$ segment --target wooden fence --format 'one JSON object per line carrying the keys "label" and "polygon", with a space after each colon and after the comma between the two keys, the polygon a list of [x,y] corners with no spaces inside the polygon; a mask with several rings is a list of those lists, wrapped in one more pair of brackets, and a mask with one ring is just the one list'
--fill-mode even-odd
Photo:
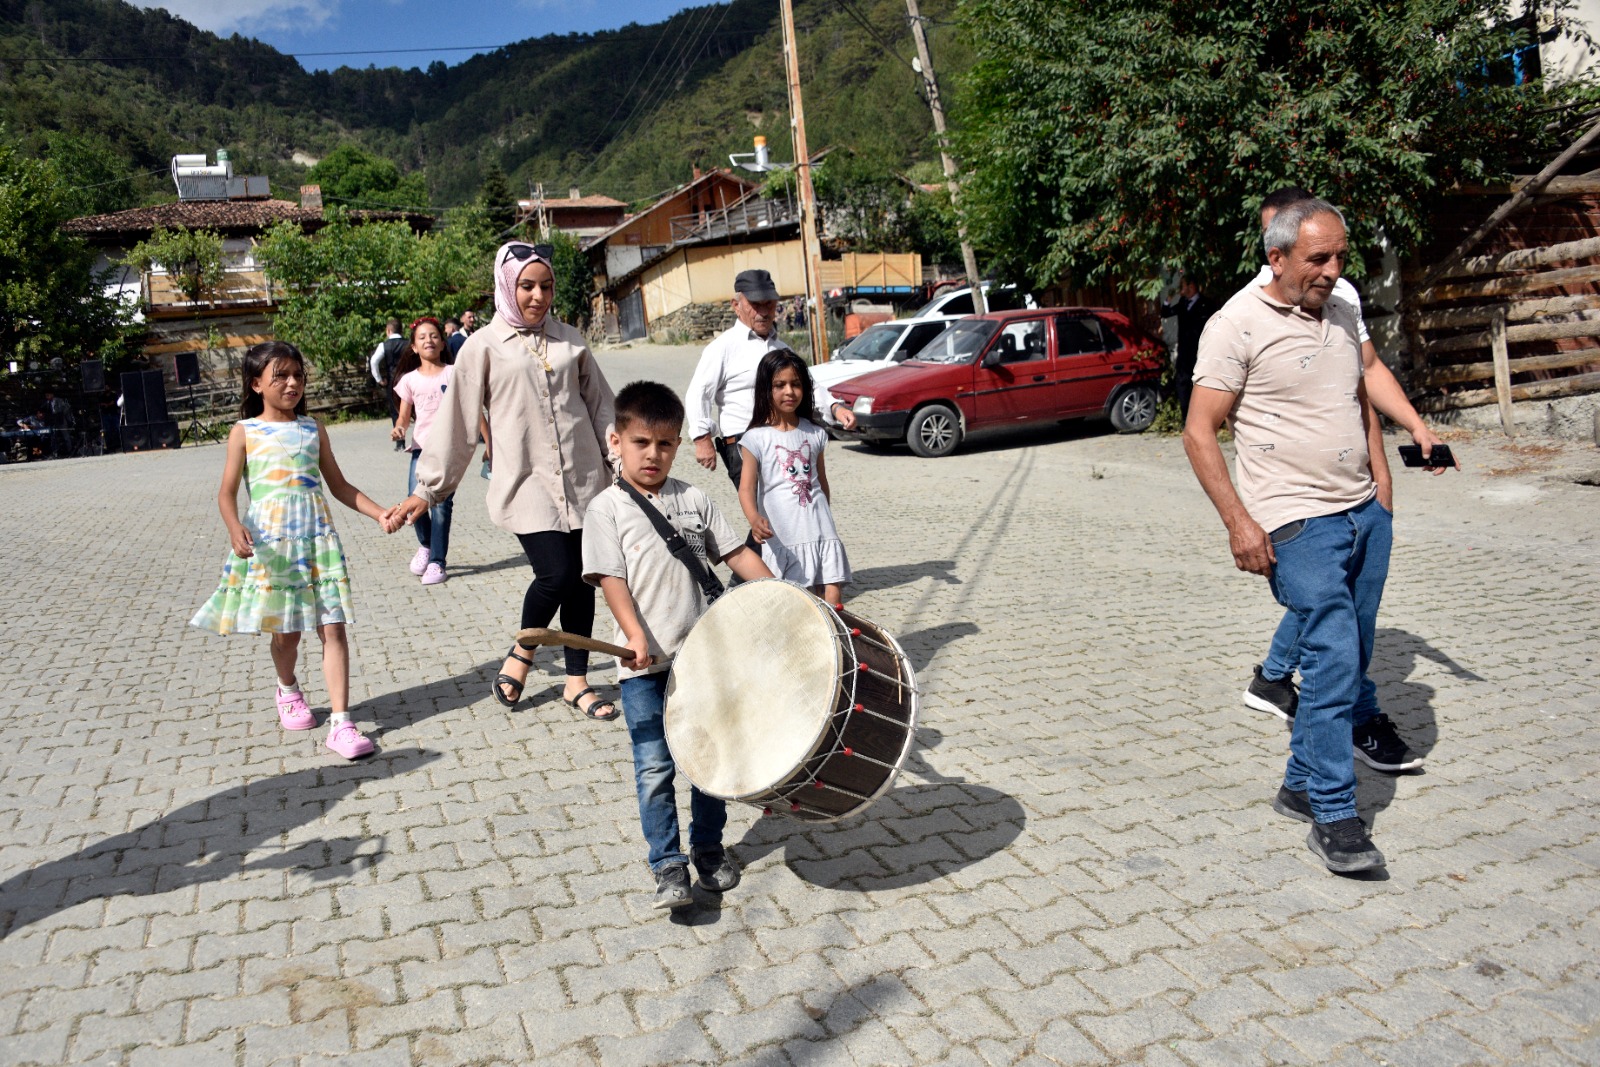
{"label": "wooden fence", "polygon": [[1464,259],[1425,288],[1410,293],[1405,324],[1411,356],[1411,385],[1422,392],[1417,404],[1420,410],[1437,412],[1498,403],[1504,432],[1514,434],[1513,401],[1568,397],[1600,390],[1600,236],[1575,240]]}

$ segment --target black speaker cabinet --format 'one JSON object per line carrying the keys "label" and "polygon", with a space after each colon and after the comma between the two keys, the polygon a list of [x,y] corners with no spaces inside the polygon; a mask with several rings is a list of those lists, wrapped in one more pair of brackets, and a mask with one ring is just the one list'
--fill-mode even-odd
{"label": "black speaker cabinet", "polygon": [[105,387],[105,377],[103,363],[97,359],[87,359],[80,362],[80,369],[82,377],[82,388],[85,393],[97,393],[103,391]]}
{"label": "black speaker cabinet", "polygon": [[198,352],[178,352],[175,357],[175,372],[177,384],[183,387],[198,386],[201,381]]}
{"label": "black speaker cabinet", "polygon": [[128,452],[148,451],[153,447],[151,429],[150,425],[146,423],[127,423],[121,429],[121,442],[123,451]]}
{"label": "black speaker cabinet", "polygon": [[151,423],[152,439],[154,447],[164,449],[175,449],[181,447],[181,437],[178,424],[175,420]]}
{"label": "black speaker cabinet", "polygon": [[164,379],[160,371],[126,372],[121,377],[122,394],[124,403],[124,419],[129,425],[162,422],[167,421],[168,417]]}

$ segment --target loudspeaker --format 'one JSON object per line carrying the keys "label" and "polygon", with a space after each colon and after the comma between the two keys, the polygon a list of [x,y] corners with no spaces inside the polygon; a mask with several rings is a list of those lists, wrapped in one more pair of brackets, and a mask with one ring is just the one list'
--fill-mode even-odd
{"label": "loudspeaker", "polygon": [[122,427],[122,442],[124,451],[133,452],[161,449],[177,448],[181,446],[181,436],[177,421],[169,420],[160,422],[129,424]]}
{"label": "loudspeaker", "polygon": [[129,425],[164,422],[168,419],[164,379],[160,371],[126,372],[121,377],[122,393],[124,404],[124,419]]}
{"label": "loudspeaker", "polygon": [[97,359],[88,359],[80,362],[80,369],[82,377],[82,388],[85,393],[97,393],[103,391],[105,387],[104,367],[101,361]]}
{"label": "loudspeaker", "polygon": [[178,352],[175,357],[175,370],[177,385],[185,387],[190,387],[199,385],[201,381],[198,354],[194,352]]}

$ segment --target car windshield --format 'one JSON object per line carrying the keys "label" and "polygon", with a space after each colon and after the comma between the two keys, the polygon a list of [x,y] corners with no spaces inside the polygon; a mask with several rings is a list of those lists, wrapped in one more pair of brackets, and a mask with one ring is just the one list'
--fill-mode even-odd
{"label": "car windshield", "polygon": [[841,360],[884,360],[901,334],[901,328],[889,326],[874,325],[856,337],[837,352],[835,358]]}
{"label": "car windshield", "polygon": [[939,363],[957,363],[969,361],[982,351],[999,327],[999,322],[985,318],[956,321],[951,327],[917,352],[913,358],[920,361]]}

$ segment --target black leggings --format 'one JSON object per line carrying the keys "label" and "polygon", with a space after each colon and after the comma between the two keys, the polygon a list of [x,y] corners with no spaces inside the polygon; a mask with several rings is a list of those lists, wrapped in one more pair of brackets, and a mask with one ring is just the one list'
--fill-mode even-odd
{"label": "black leggings", "polygon": [[[525,594],[521,618],[521,628],[548,627],[559,608],[562,630],[586,637],[592,636],[595,613],[595,593],[582,577],[582,530],[568,532],[548,531],[516,535],[534,572],[534,577]],[[588,667],[588,651],[566,647],[564,651],[565,670],[568,675],[586,675]]]}

